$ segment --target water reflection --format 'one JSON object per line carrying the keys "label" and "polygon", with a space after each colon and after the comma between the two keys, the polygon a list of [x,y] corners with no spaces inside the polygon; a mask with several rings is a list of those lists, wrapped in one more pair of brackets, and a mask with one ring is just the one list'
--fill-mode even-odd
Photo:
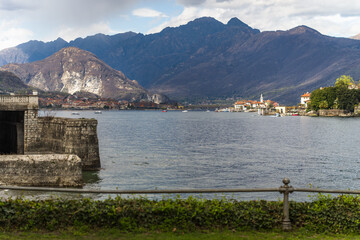
{"label": "water reflection", "polygon": [[82,176],[84,184],[89,185],[98,185],[101,181],[101,179],[99,175],[99,171],[83,171],[82,174]]}

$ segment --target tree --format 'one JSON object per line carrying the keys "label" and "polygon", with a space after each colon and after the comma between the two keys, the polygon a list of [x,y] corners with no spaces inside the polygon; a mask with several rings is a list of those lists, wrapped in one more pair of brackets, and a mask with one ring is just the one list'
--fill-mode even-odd
{"label": "tree", "polygon": [[337,88],[338,104],[338,108],[352,112],[354,111],[354,107],[359,103],[358,95],[358,91],[360,90],[353,89],[349,89],[345,86],[342,86]]}
{"label": "tree", "polygon": [[355,83],[352,77],[348,75],[343,75],[338,78],[337,78],[335,83],[335,87],[343,86],[347,86],[355,84]]}
{"label": "tree", "polygon": [[325,100],[321,101],[319,104],[319,108],[322,109],[328,109],[329,106],[327,101]]}
{"label": "tree", "polygon": [[326,101],[326,95],[325,95],[323,90],[321,89],[316,89],[311,93],[310,100],[309,108],[313,110],[318,111],[320,108],[320,103],[324,101]]}
{"label": "tree", "polygon": [[337,79],[336,78],[335,87],[329,87],[321,89],[316,89],[311,93],[310,100],[309,109],[317,111],[320,109],[339,109],[346,110],[352,112],[354,111],[355,105],[359,104],[360,100],[360,90],[356,89],[349,89],[349,85],[355,84],[351,76],[343,75]]}
{"label": "tree", "polygon": [[336,88],[334,87],[327,87],[323,89],[323,93],[325,97],[327,103],[327,107],[323,109],[330,109],[337,108],[333,106],[337,97],[336,90]]}

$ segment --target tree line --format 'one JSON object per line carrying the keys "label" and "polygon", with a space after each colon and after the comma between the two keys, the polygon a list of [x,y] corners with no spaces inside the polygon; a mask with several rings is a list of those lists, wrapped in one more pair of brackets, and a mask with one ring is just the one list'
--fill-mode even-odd
{"label": "tree line", "polygon": [[343,75],[337,78],[334,86],[317,89],[311,92],[310,101],[311,101],[308,105],[308,109],[317,111],[320,109],[338,109],[345,110],[350,112],[354,112],[355,107],[359,104],[360,100],[360,89],[358,89],[359,84],[356,84],[351,76]]}

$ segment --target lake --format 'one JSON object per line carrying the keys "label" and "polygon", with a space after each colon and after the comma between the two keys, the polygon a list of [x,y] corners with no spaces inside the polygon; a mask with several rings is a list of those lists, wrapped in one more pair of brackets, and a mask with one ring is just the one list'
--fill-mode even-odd
{"label": "lake", "polygon": [[[280,187],[283,177],[289,177],[294,187],[312,187],[336,189],[360,189],[359,156],[360,118],[337,118],[281,117],[260,116],[255,113],[226,113],[191,111],[184,113],[180,111],[104,111],[100,114],[94,114],[94,111],[80,111],[80,115],[72,116],[70,111],[56,111],[51,113],[57,117],[75,117],[96,118],[98,122],[98,134],[102,171],[83,173],[86,183],[84,188],[99,189],[168,189],[191,188],[257,188]],[[245,200],[254,199],[262,199],[275,200],[283,196],[278,193],[241,193],[225,195]],[[294,193],[289,197],[293,200],[309,200],[307,193]],[[95,198],[103,198],[107,196],[94,195]],[[202,195],[206,197],[214,197],[213,194]]]}

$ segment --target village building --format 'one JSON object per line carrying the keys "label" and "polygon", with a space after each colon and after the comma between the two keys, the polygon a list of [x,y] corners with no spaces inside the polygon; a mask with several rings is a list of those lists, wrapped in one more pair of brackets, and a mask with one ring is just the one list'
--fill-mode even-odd
{"label": "village building", "polygon": [[260,100],[261,101],[249,100],[244,100],[236,101],[234,104],[234,110],[235,112],[246,111],[250,109],[256,109],[254,110],[261,109],[269,109],[278,106],[278,103],[270,100],[264,100],[263,96],[261,93]]}
{"label": "village building", "polygon": [[277,113],[284,115],[289,115],[290,113],[290,115],[294,113],[297,113],[297,109],[296,106],[276,106],[275,109]]}
{"label": "village building", "polygon": [[303,105],[304,107],[308,107],[307,106],[310,101],[310,99],[311,93],[308,92],[302,95],[301,96],[301,103],[300,101],[301,105]]}

